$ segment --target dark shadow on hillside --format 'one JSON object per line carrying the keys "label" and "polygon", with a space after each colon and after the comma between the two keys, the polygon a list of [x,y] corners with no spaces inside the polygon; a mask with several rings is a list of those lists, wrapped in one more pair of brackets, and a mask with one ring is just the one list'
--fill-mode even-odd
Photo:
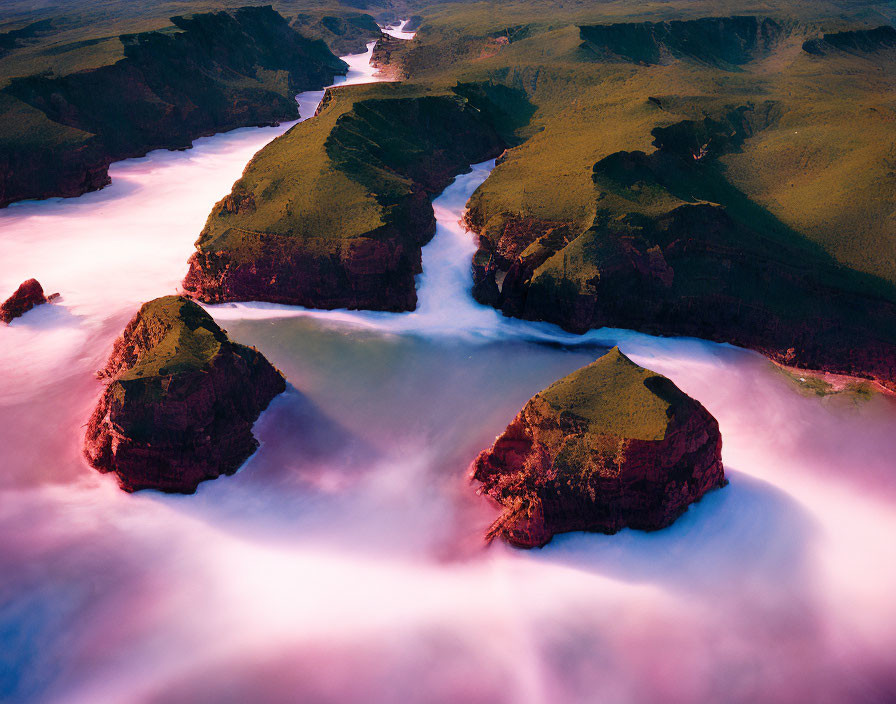
{"label": "dark shadow on hillside", "polygon": [[[766,128],[776,120],[774,104],[742,106],[716,118],[707,117],[702,120],[686,120],[652,131],[656,150],[651,153],[622,151],[610,155],[594,164],[593,179],[597,188],[630,201],[635,212],[651,198],[664,194],[688,203],[707,203],[721,205],[733,220],[751,232],[750,239],[742,237],[718,244],[759,257],[786,263],[791,267],[818,272],[826,287],[835,287],[896,302],[896,285],[874,275],[861,272],[842,265],[820,246],[791,227],[730,183],[718,158],[728,153],[741,151],[743,143],[756,132]],[[595,224],[601,225],[600,209]]]}
{"label": "dark shadow on hillside", "polygon": [[739,66],[769,54],[785,32],[784,28],[772,19],[752,16],[732,16],[728,17],[708,17],[691,20],[678,20],[667,22],[628,22],[579,26],[582,57],[592,60],[610,60],[631,62],[645,65],[670,63],[672,59],[687,60],[727,70],[739,70]]}

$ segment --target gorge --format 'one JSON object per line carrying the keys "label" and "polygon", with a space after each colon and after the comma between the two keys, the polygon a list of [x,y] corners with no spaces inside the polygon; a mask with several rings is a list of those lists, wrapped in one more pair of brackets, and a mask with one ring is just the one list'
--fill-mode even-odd
{"label": "gorge", "polygon": [[[461,223],[469,198],[495,168],[492,152],[471,151],[468,173],[442,175],[432,201],[433,237],[421,248],[413,311],[321,310],[272,301],[223,301],[204,308],[236,343],[255,346],[291,382],[252,426],[260,447],[234,476],[200,484],[193,496],[121,491],[114,476],[96,473],[80,455],[85,424],[101,393],[92,373],[104,365],[115,340],[142,303],[177,291],[210,210],[236,183],[254,154],[293,126],[286,123],[202,137],[186,152],[157,151],[110,165],[111,184],[76,198],[16,203],[0,212],[0,291],[11,292],[31,274],[62,297],[0,327],[0,436],[5,466],[0,478],[0,631],[11,646],[0,667],[0,696],[23,702],[87,703],[358,700],[387,704],[412,691],[427,702],[539,702],[630,701],[886,701],[892,694],[896,569],[889,537],[896,529],[895,400],[856,382],[837,393],[818,394],[811,378],[788,373],[753,351],[690,337],[658,337],[611,327],[575,333],[549,323],[506,317],[473,299],[470,266],[480,244]],[[475,495],[468,469],[533,395],[615,347],[639,365],[663,375],[718,419],[727,488],[709,493],[664,531],[556,535],[546,549],[525,552],[481,539],[499,512]],[[368,53],[349,57],[346,85],[374,79]],[[325,95],[321,89],[298,96],[300,116],[309,117]]]}

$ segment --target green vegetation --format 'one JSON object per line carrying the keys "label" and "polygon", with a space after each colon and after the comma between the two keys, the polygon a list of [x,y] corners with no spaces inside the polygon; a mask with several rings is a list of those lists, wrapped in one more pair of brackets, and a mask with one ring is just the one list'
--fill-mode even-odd
{"label": "green vegetation", "polygon": [[4,117],[0,122],[0,148],[6,149],[21,148],[34,149],[61,149],[80,146],[94,137],[91,134],[75,128],[60,125],[51,121],[40,111],[8,95],[0,94],[0,112]]}
{"label": "green vegetation", "polygon": [[197,244],[202,251],[227,251],[244,262],[261,256],[257,234],[305,240],[313,248],[313,241],[368,237],[387,224],[395,224],[404,200],[420,189],[434,193],[481,151],[499,140],[472,102],[451,92],[422,85],[387,83],[353,86],[329,91],[317,118],[299,124],[260,151],[251,161],[230,195],[215,207]]}
{"label": "green vegetation", "polygon": [[[732,184],[804,238],[816,243],[841,264],[896,282],[896,241],[892,236],[893,169],[894,63],[892,53],[816,57],[802,50],[803,41],[829,31],[880,24],[887,12],[884,3],[770,3],[696,2],[642,3],[540,3],[502,2],[500,14],[485,2],[435,6],[424,10],[425,20],[414,46],[400,60],[411,80],[443,80],[447,74],[471,81],[490,79],[524,90],[537,108],[527,142],[513,150],[471,201],[482,212],[488,233],[500,231],[509,218],[520,217],[575,224],[581,233],[590,226],[595,211],[591,167],[617,151],[652,151],[652,129],[747,104],[775,103],[778,113],[774,122],[750,135],[741,148],[725,156],[721,163]],[[660,64],[642,65],[620,60],[599,61],[580,27],[650,22],[754,14],[761,26],[778,28],[774,41],[760,42],[761,51],[714,63],[668,53]],[[501,33],[525,27],[525,35],[514,41],[497,42]],[[729,44],[706,41],[710,48],[725,49]],[[731,39],[731,50],[749,45]]]}
{"label": "green vegetation", "polygon": [[[380,211],[374,199],[363,186],[342,172],[331,169],[325,147],[326,139],[338,119],[352,108],[355,102],[371,92],[371,87],[361,85],[333,92],[326,109],[313,120],[302,122],[260,151],[250,162],[241,179],[234,184],[233,194],[254,194],[263,205],[260,209],[229,212],[224,200],[215,207],[197,244],[201,248],[213,251],[230,250],[249,260],[261,253],[245,249],[254,238],[252,233],[259,232],[301,238],[351,237],[373,230],[383,224]],[[408,89],[396,86],[393,90],[402,95],[409,95]]]}
{"label": "green vegetation", "polygon": [[862,381],[846,381],[842,379],[836,379],[837,383],[833,383],[822,377],[811,373],[803,373],[776,365],[774,367],[803,395],[808,397],[825,398],[834,397],[848,399],[856,403],[867,401],[874,397],[880,390],[870,383]]}
{"label": "green vegetation", "polygon": [[126,382],[133,379],[172,375],[201,369],[210,365],[227,342],[227,335],[201,307],[189,299],[173,295],[155,299],[143,305],[139,313],[140,339],[149,339],[152,344],[141,350],[133,365],[119,377],[118,381]]}
{"label": "green vegetation", "polygon": [[630,360],[615,347],[594,362],[561,379],[535,396],[542,399],[558,412],[569,414],[588,422],[588,433],[649,441],[663,440],[671,418],[680,413],[686,413],[694,406],[693,401],[663,376],[640,367]]}
{"label": "green vegetation", "polygon": [[88,71],[58,77],[32,76],[12,79],[3,92],[42,111],[50,120],[98,135],[113,159],[142,154],[153,148],[187,146],[194,137],[211,131],[293,117],[296,113],[293,95],[300,90],[320,87],[345,70],[345,64],[332,55],[322,42],[305,39],[289,28],[284,18],[268,8],[244,8],[229,12],[172,17],[170,30],[120,36],[125,58],[113,64]]}
{"label": "green vegetation", "polygon": [[730,70],[768,54],[782,35],[782,28],[775,20],[739,16],[656,23],[652,22],[585,25],[580,27],[583,54],[592,53],[597,60],[617,59],[646,65],[668,63],[673,59],[684,59]]}
{"label": "green vegetation", "polygon": [[8,0],[3,3],[3,16],[0,20],[0,88],[11,78],[39,74],[64,76],[78,71],[108,66],[125,56],[121,36],[160,31],[174,31],[170,18],[208,12],[232,11],[237,8],[270,6],[289,21],[296,30],[312,39],[323,39],[338,54],[345,53],[340,45],[360,30],[373,39],[379,31],[373,17],[393,16],[390,3],[373,2],[363,9],[352,9],[333,1],[305,0],[168,0],[149,2],[126,0],[68,0],[64,3],[36,3],[31,0]]}
{"label": "green vegetation", "polygon": [[[416,41],[390,43],[390,71],[407,77],[407,84],[351,87],[331,91],[319,116],[285,135],[255,157],[232,193],[214,208],[198,244],[210,287],[218,286],[232,264],[257,262],[263,253],[272,256],[252,296],[277,282],[277,300],[289,302],[291,289],[314,271],[282,283],[278,267],[289,259],[327,257],[334,287],[344,287],[359,270],[364,278],[398,251],[346,249],[361,239],[394,241],[394,225],[408,219],[408,197],[431,193],[466,157],[464,124],[485,123],[510,149],[471,200],[470,221],[484,239],[476,259],[478,292],[508,314],[550,320],[574,330],[614,323],[662,334],[691,334],[748,345],[788,364],[815,364],[892,380],[896,345],[896,238],[892,237],[896,196],[896,56],[892,6],[878,0],[747,0],[676,0],[636,3],[626,0],[501,0],[484,2],[382,4],[282,2],[275,7],[302,31],[334,44],[373,30],[367,17],[422,16]],[[13,1],[6,67],[30,54],[57,67],[117,52],[102,20],[86,36],[83,22],[31,25],[46,18]],[[272,68],[228,83],[222,102],[242,96],[255,105],[260,91],[283,94],[290,77]],[[158,21],[158,16],[123,8],[117,26]],[[152,35],[160,45],[186,32],[182,24]],[[333,296],[325,305],[342,305],[345,299]],[[116,40],[128,56],[128,41]]]}
{"label": "green vegetation", "polygon": [[[320,39],[301,35],[270,7],[243,7],[221,12],[181,14],[166,18],[149,16],[129,21],[126,14],[116,26],[117,36],[98,35],[99,27],[83,27],[83,18],[55,17],[6,31],[0,38],[0,135],[4,148],[0,156],[0,206],[22,198],[80,194],[108,183],[105,171],[110,160],[142,155],[155,148],[188,148],[196,137],[243,126],[268,124],[296,117],[295,93],[325,86],[347,68]],[[72,139],[79,132],[80,141],[91,141],[86,149]],[[53,162],[62,165],[57,169],[47,168]]]}

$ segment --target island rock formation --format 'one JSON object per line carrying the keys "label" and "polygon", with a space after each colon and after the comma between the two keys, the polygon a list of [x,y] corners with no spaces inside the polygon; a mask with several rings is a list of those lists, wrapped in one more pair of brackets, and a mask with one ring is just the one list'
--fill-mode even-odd
{"label": "island rock formation", "polygon": [[48,298],[44,294],[43,290],[39,282],[32,278],[22,283],[14,293],[0,307],[0,322],[8,323],[27,312],[37,305],[48,302]]}
{"label": "island rock formation", "polygon": [[284,378],[257,350],[230,341],[226,334],[199,305],[181,296],[167,296],[144,304],[115,343],[111,357],[99,375],[110,380],[88,424],[84,452],[91,465],[102,472],[115,472],[123,490],[155,489],[167,492],[193,493],[200,481],[234,473],[259,445],[252,434],[252,424],[275,396],[285,390]]}
{"label": "island rock formation", "polygon": [[473,465],[473,478],[483,484],[480,490],[498,502],[505,510],[486,535],[488,539],[499,536],[518,547],[538,547],[547,544],[555,534],[570,531],[591,531],[612,534],[625,527],[654,531],[670,525],[692,504],[709,491],[727,484],[721,460],[722,441],[717,421],[700,403],[683,393],[669,379],[635,365],[615,347],[593,363],[565,377],[534,396],[491,447],[479,455]]}

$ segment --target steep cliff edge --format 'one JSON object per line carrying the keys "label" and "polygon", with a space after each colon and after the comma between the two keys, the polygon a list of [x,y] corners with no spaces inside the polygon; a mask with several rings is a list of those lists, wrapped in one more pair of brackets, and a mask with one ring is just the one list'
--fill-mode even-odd
{"label": "steep cliff edge", "polygon": [[802,49],[807,53],[818,56],[826,56],[839,52],[865,56],[888,52],[892,53],[896,52],[896,28],[889,25],[884,25],[873,29],[863,30],[855,30],[824,34],[820,37],[808,40],[802,44]]}
{"label": "steep cliff edge", "polygon": [[193,493],[200,481],[234,473],[259,445],[251,433],[253,423],[271,400],[285,389],[284,377],[256,350],[232,342],[205,311],[189,299],[170,295],[144,304],[115,343],[111,357],[99,375],[110,380],[89,422],[83,451],[91,465],[102,472],[115,472],[123,490],[157,489],[166,492]]}
{"label": "steep cliff edge", "polygon": [[419,87],[381,84],[328,91],[316,119],[302,123],[258,152],[230,194],[215,206],[197,243],[183,287],[186,292],[202,301],[259,300],[315,307],[406,311],[416,307],[415,275],[421,271],[421,248],[434,234],[435,222],[430,199],[470,165],[501,153],[504,143],[483,112],[461,95],[432,93]]}
{"label": "steep cliff edge", "polygon": [[[298,116],[294,95],[300,91],[321,88],[348,69],[345,63],[333,55],[322,41],[305,38],[289,27],[285,19],[268,6],[174,17],[170,29],[120,36],[124,58],[109,64],[64,75],[33,75],[12,79],[0,96],[0,139],[5,147],[0,162],[0,207],[18,199],[76,195],[108,183],[106,168],[110,161],[143,155],[157,148],[187,149],[195,138],[240,127],[278,123]],[[51,163],[62,163],[62,174],[45,174]]]}
{"label": "steep cliff edge", "polygon": [[744,106],[721,115],[679,122],[653,130],[655,152],[627,151],[609,155],[594,165],[595,213],[591,227],[582,232],[568,224],[509,218],[500,229],[486,227],[487,215],[475,204],[467,216],[468,225],[480,233],[480,247],[473,264],[476,297],[509,315],[552,322],[576,333],[603,326],[628,328],[659,335],[686,335],[735,344],[755,350],[788,365],[872,379],[896,389],[896,295],[891,284],[844,267],[729,183],[718,158],[739,148],[753,134],[775,120],[774,103],[756,106]]}
{"label": "steep cliff edge", "polygon": [[323,40],[334,54],[340,55],[365,53],[367,42],[379,39],[383,36],[380,28],[373,16],[363,13],[347,11],[338,13],[328,13],[320,15],[309,13],[300,13],[291,21],[290,26],[306,37]]}
{"label": "steep cliff edge", "polygon": [[473,465],[473,478],[483,484],[480,490],[498,502],[505,510],[486,535],[488,539],[498,535],[517,547],[537,547],[547,544],[555,534],[570,531],[616,532],[625,527],[654,531],[668,526],[705,493],[727,483],[721,461],[721,437],[717,422],[702,405],[679,390],[669,379],[637,366],[615,348],[596,361],[560,380],[534,396],[491,447],[479,455]]}
{"label": "steep cliff edge", "polygon": [[371,64],[378,69],[380,74],[385,76],[392,80],[402,80],[407,78],[407,73],[401,63],[400,57],[407,51],[409,44],[407,40],[396,38],[385,33],[377,42],[371,55]]}
{"label": "steep cliff edge", "polygon": [[579,28],[583,54],[593,59],[625,61],[648,65],[669,63],[676,60],[685,60],[707,64],[718,68],[732,69],[769,54],[785,33],[784,28],[773,19],[750,16],[732,16],[728,17],[712,17],[664,22],[651,22],[584,25]]}

